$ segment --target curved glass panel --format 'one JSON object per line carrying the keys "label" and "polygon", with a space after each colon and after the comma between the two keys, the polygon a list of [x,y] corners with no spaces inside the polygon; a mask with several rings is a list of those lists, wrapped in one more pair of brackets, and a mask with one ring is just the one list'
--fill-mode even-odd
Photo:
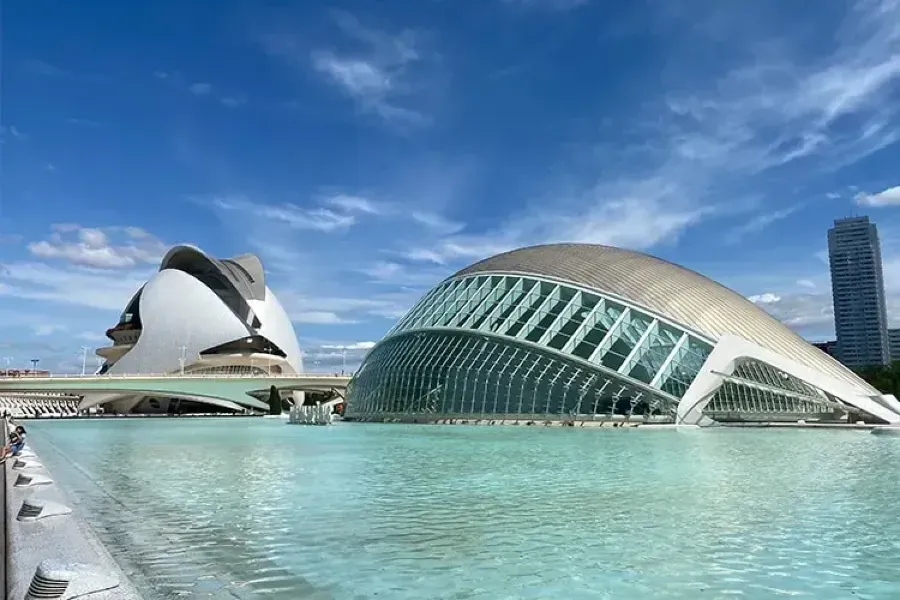
{"label": "curved glass panel", "polygon": [[464,331],[432,330],[405,333],[386,339],[371,351],[351,384],[345,416],[350,419],[364,420],[419,415],[429,419],[480,416],[500,419],[545,420],[585,417],[650,419],[672,421],[678,401],[662,394],[656,395],[624,379],[585,364],[533,346],[517,344],[508,339],[483,336]]}
{"label": "curved glass panel", "polygon": [[678,398],[685,393],[712,349],[711,345],[670,323],[660,321],[657,317],[596,292],[533,277],[482,274],[447,280],[426,294],[398,323],[382,343],[403,332],[439,328],[446,328],[488,333],[547,348],[561,354],[586,361],[648,385]]}

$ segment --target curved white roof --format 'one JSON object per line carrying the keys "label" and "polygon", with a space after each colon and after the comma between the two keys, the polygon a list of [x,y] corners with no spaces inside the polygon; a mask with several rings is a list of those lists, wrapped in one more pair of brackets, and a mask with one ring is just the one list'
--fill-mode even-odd
{"label": "curved white roof", "polygon": [[552,278],[617,296],[717,341],[723,334],[732,334],[851,384],[865,395],[879,395],[878,391],[833,358],[812,345],[765,311],[736,292],[696,272],[647,254],[609,246],[585,244],[552,244],[522,248],[491,257],[458,271],[452,278],[483,273],[507,273]]}

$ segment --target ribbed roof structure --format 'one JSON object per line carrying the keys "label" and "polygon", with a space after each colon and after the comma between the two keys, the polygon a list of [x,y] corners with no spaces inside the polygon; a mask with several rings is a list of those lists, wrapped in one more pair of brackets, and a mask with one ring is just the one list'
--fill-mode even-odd
{"label": "ribbed roof structure", "polygon": [[813,346],[758,306],[732,290],[696,272],[647,254],[609,246],[586,244],[549,244],[522,248],[490,257],[458,271],[452,278],[484,273],[503,273],[535,276],[559,280],[614,295],[715,340],[727,333],[733,334],[853,385],[866,395],[875,395],[880,393],[834,359]]}

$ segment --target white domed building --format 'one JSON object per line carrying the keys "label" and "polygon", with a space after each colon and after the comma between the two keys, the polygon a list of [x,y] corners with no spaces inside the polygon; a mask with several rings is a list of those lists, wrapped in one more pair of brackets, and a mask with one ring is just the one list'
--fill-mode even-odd
{"label": "white domed building", "polygon": [[356,420],[474,418],[526,420],[594,419],[658,421],[685,424],[710,424],[716,421],[843,421],[861,419],[883,423],[900,423],[900,403],[892,395],[884,395],[741,295],[693,271],[643,253],[603,245],[555,244],[518,249],[483,260],[454,274],[427,293],[369,353],[350,385],[346,417]]}
{"label": "white domed building", "polygon": [[[113,344],[96,351],[105,360],[99,374],[158,374],[179,372],[199,374],[287,374],[303,372],[301,353],[293,326],[283,307],[266,284],[263,265],[256,255],[246,254],[228,259],[215,259],[194,246],[182,245],[172,248],[163,258],[157,273],[135,293],[123,312],[117,324],[105,333]],[[91,394],[81,404],[82,409],[102,405],[107,409],[122,413],[167,410],[170,399],[102,394]],[[214,401],[223,408],[238,410],[243,408],[228,401]]]}

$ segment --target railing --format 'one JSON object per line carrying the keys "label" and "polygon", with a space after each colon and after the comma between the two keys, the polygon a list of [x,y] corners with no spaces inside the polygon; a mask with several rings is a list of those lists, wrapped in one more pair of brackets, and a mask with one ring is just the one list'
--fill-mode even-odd
{"label": "railing", "polygon": [[209,373],[199,374],[172,372],[170,373],[141,373],[91,374],[54,374],[34,376],[23,376],[7,377],[0,375],[0,382],[10,380],[21,381],[55,379],[103,379],[107,380],[122,379],[145,379],[166,378],[189,379],[315,379],[325,378],[338,379],[344,378],[348,379],[352,376],[332,373],[269,374],[247,373]]}

